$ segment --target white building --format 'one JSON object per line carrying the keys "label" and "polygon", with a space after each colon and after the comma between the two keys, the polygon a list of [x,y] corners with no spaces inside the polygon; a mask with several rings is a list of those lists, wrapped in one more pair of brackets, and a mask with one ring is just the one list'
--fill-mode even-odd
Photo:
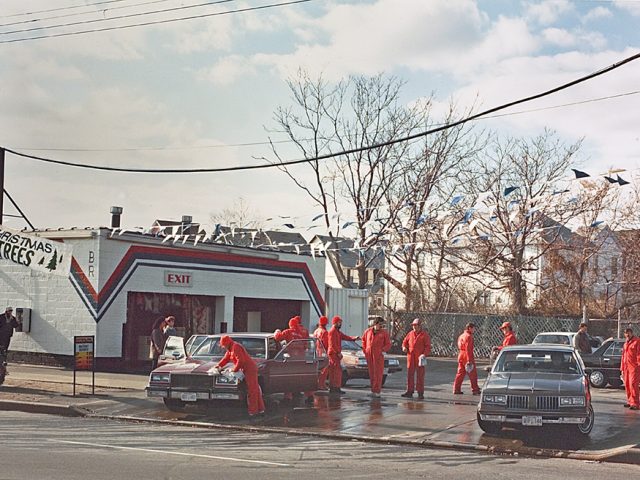
{"label": "white building", "polygon": [[72,245],[73,255],[70,277],[48,275],[0,259],[0,302],[17,307],[31,309],[31,330],[14,334],[10,349],[14,356],[64,357],[73,355],[73,336],[95,335],[97,367],[141,368],[147,364],[149,349],[148,337],[154,320],[161,316],[175,315],[179,331],[183,334],[242,331],[272,331],[276,328],[286,328],[289,317],[300,314],[306,327],[314,324],[325,309],[324,297],[325,258],[210,243],[175,242],[151,235],[132,233],[114,234],[109,228],[91,228],[82,230],[44,230],[34,234]]}

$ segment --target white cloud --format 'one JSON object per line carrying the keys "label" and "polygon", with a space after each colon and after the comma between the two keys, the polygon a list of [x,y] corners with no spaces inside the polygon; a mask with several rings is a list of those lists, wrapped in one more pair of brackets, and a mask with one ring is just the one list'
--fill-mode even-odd
{"label": "white cloud", "polygon": [[582,23],[586,23],[600,19],[605,18],[611,18],[614,14],[607,8],[602,6],[598,6],[598,7],[591,9],[587,14],[582,17]]}
{"label": "white cloud", "polygon": [[543,25],[549,25],[556,22],[562,15],[575,9],[569,0],[546,0],[539,3],[528,4],[526,8],[526,17]]}
{"label": "white cloud", "polygon": [[640,16],[640,3],[634,2],[627,0],[614,0],[614,5],[618,8],[626,11],[630,13],[635,16]]}
{"label": "white cloud", "polygon": [[242,76],[255,74],[256,70],[254,66],[247,62],[247,58],[237,55],[233,55],[222,58],[211,67],[205,70],[198,71],[196,75],[200,81],[207,81],[219,86],[227,86],[232,84]]}

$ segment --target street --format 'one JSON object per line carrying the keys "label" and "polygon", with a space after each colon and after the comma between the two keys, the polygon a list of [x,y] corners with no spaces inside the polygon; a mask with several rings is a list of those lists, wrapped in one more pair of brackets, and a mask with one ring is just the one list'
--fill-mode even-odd
{"label": "street", "polygon": [[0,477],[4,480],[86,480],[111,480],[115,478],[162,479],[192,479],[213,478],[236,479],[305,479],[312,480],[329,478],[429,478],[458,479],[473,472],[473,478],[482,479],[508,478],[513,479],[567,479],[604,478],[611,480],[632,478],[640,474],[640,466],[603,464],[562,459],[533,459],[495,456],[454,451],[415,448],[249,432],[230,432],[158,425],[138,424],[86,418],[71,418],[15,412],[0,412]]}

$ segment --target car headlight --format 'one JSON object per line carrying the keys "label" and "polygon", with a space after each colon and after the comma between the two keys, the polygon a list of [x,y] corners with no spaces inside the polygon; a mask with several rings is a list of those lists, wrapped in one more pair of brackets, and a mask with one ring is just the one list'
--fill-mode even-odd
{"label": "car headlight", "polygon": [[358,358],[357,361],[357,365],[361,365],[362,366],[367,365],[367,361],[366,358]]}
{"label": "car headlight", "polygon": [[560,397],[560,406],[562,407],[581,406],[585,406],[585,397],[583,396],[568,396],[564,397]]}
{"label": "car headlight", "polygon": [[399,361],[396,359],[389,359],[389,365],[392,366],[397,366],[399,365]]}
{"label": "car headlight", "polygon": [[170,381],[170,374],[168,373],[152,373],[150,377],[150,381],[152,382],[165,383],[169,383]]}
{"label": "car headlight", "polygon": [[506,405],[507,401],[507,396],[503,394],[486,394],[484,395],[483,396],[483,402],[489,404],[497,404]]}

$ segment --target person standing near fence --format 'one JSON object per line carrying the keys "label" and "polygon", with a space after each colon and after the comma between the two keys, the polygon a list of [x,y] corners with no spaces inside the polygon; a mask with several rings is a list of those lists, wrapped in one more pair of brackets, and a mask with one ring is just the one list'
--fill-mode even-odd
{"label": "person standing near fence", "polygon": [[475,330],[475,325],[469,322],[465,327],[464,331],[458,338],[457,344],[459,349],[458,360],[458,369],[454,381],[453,394],[462,394],[462,384],[466,375],[468,375],[474,395],[479,395],[481,391],[478,385],[478,378],[476,364],[474,354],[474,342],[473,337]]}
{"label": "person standing near fence", "polygon": [[627,402],[624,406],[632,410],[636,410],[640,409],[640,339],[634,336],[634,332],[630,327],[624,330],[624,336],[626,340],[623,347],[620,370],[621,370],[627,398]]}
{"label": "person standing near fence", "polygon": [[384,328],[384,320],[381,318],[376,318],[372,326],[365,331],[362,336],[362,346],[367,362],[370,382],[371,394],[375,399],[380,397],[384,373],[384,354],[390,350],[391,346],[391,341],[388,333]]}
{"label": "person standing near fence", "polygon": [[422,329],[420,318],[415,318],[411,324],[412,330],[405,337],[402,343],[402,349],[407,355],[407,391],[400,396],[407,398],[413,398],[414,386],[418,394],[418,399],[424,399],[424,378],[425,374],[426,358],[431,353],[431,340],[429,334]]}

